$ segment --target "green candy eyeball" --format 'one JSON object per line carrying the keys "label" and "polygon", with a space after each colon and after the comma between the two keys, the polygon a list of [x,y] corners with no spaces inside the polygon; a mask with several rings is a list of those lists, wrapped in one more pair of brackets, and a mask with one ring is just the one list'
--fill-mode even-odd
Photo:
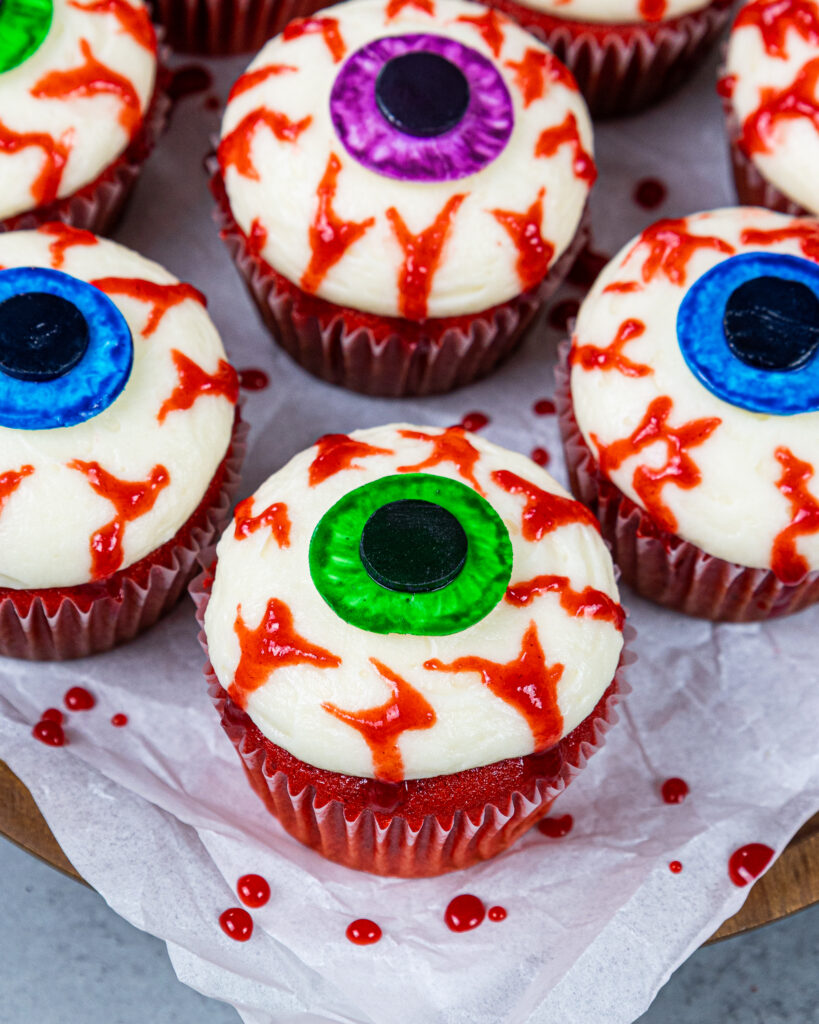
{"label": "green candy eyeball", "polygon": [[50,30],[53,16],[53,0],[0,0],[0,74],[12,70],[25,62],[37,51],[46,38]]}

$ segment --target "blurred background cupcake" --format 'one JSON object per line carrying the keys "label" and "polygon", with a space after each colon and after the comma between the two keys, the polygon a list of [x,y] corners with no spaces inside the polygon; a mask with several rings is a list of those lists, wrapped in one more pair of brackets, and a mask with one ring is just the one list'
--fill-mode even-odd
{"label": "blurred background cupcake", "polygon": [[595,510],[625,582],[653,601],[713,620],[752,621],[796,611],[819,599],[819,245],[819,221],[793,218],[758,208],[733,208],[657,222],[627,244],[603,271],[580,309],[568,359],[570,374],[558,386],[562,432],[574,493]]}
{"label": "blurred background cupcake", "polygon": [[56,222],[36,231],[0,234],[0,505],[0,654],[28,658],[70,658],[105,650],[147,628],[175,603],[196,568],[199,550],[213,541],[228,515],[243,444],[235,409],[239,386],[199,292],[136,253],[83,231]]}
{"label": "blurred background cupcake", "polygon": [[216,570],[191,588],[204,626],[211,694],[255,790],[293,836],[330,859],[360,870],[404,876],[436,875],[487,859],[504,850],[537,821],[601,742],[624,684],[616,676],[623,649],[624,612],[620,608],[611,560],[592,514],[530,460],[459,429],[423,428],[400,424],[326,437],[298,455],[237,507],[235,517],[219,543]]}
{"label": "blurred background cupcake", "polygon": [[112,229],[145,161],[164,126],[169,105],[157,61],[157,43],[147,7],[141,0],[120,0],[116,3],[70,0],[12,0],[0,5],[0,231],[28,228],[56,219],[100,234]]}
{"label": "blurred background cupcake", "polygon": [[732,0],[528,0],[527,4],[512,0],[490,0],[492,6],[501,10],[544,41],[572,71],[594,117],[613,117],[634,113],[663,98],[685,81],[705,57],[728,21]]}
{"label": "blurred background cupcake", "polygon": [[293,22],[266,46],[232,90],[223,123],[213,187],[223,235],[273,336],[303,368],[324,379],[365,393],[398,396],[446,391],[490,372],[516,344],[546,297],[559,285],[583,239],[582,223],[588,194],[595,177],[589,116],[572,77],[544,46],[495,11],[459,0],[413,3],[403,0],[352,0],[311,19]]}
{"label": "blurred background cupcake", "polygon": [[739,201],[747,205],[759,205],[795,215],[819,213],[819,3],[814,0],[753,0],[740,9],[730,35],[724,69],[718,86],[725,107],[734,175]]}

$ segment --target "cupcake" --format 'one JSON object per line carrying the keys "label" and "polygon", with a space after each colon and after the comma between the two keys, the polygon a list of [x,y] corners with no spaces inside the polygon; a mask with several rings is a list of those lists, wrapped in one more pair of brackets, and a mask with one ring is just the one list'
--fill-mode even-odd
{"label": "cupcake", "polygon": [[732,0],[528,0],[527,4],[512,0],[491,0],[491,6],[501,10],[544,41],[573,73],[594,117],[611,117],[634,113],[665,97],[689,77],[717,40],[729,17]]}
{"label": "cupcake", "polygon": [[134,252],[81,230],[55,222],[35,231],[0,233],[0,494],[0,655],[37,659],[77,657],[109,648],[151,625],[176,601],[196,568],[199,549],[213,542],[227,518],[241,451],[241,437],[235,435],[238,386],[200,292]]}
{"label": "cupcake", "polygon": [[274,339],[304,368],[327,381],[367,393],[396,396],[442,392],[486,374],[515,346],[543,301],[560,283],[582,240],[581,221],[596,172],[591,153],[591,128],[583,101],[566,69],[532,37],[494,11],[458,0],[416,3],[405,0],[354,0],[323,11],[320,17],[294,22],[266,46],[233,88],[224,118],[213,185],[224,238]]}
{"label": "cupcake", "polygon": [[595,510],[625,582],[650,599],[687,613],[717,620],[752,621],[796,611],[819,599],[819,359],[819,221],[793,218],[757,208],[733,208],[657,222],[632,241],[606,266],[580,309],[568,359],[570,374],[559,385],[562,430],[574,493]]}
{"label": "cupcake", "polygon": [[146,6],[139,0],[100,2],[75,0],[16,0],[0,4],[0,230],[31,228],[56,219],[100,234],[113,226],[165,122],[168,105],[158,75],[156,39]]}
{"label": "cupcake", "polygon": [[735,21],[728,44],[725,67],[718,86],[725,108],[734,176],[740,203],[759,205],[794,215],[819,214],[819,22],[818,0],[754,0],[742,7]]}
{"label": "cupcake", "polygon": [[240,505],[219,544],[215,571],[194,584],[213,699],[256,791],[290,834],[331,860],[378,874],[425,876],[462,868],[503,851],[540,817],[600,743],[622,684],[616,675],[623,647],[623,619],[611,560],[592,514],[531,461],[457,428],[442,429],[396,425],[325,437],[293,459]]}

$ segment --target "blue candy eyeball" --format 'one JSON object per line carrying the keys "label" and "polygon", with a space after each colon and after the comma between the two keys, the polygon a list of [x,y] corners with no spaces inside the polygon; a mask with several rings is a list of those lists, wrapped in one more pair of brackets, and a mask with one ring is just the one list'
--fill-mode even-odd
{"label": "blue candy eyeball", "polygon": [[126,385],[133,363],[133,344],[130,329],[120,311],[106,295],[92,285],[61,272],[43,268],[19,268],[0,271],[0,425],[11,428],[33,430],[73,426],[94,417],[111,405]]}
{"label": "blue candy eyeball", "polygon": [[687,292],[677,314],[677,338],[683,357],[696,378],[717,397],[741,409],[774,415],[790,415],[819,410],[819,266],[811,261],[777,252],[744,253],[721,262],[698,279]]}

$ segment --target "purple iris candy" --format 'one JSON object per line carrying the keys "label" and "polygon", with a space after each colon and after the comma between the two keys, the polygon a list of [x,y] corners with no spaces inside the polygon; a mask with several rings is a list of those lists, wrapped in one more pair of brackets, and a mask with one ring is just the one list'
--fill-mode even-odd
{"label": "purple iris candy", "polygon": [[490,59],[451,38],[425,34],[378,38],[361,48],[346,61],[336,79],[330,97],[330,113],[337,134],[348,152],[367,168],[390,178],[429,182],[455,180],[480,172],[504,150],[514,126],[513,104],[505,83]]}

